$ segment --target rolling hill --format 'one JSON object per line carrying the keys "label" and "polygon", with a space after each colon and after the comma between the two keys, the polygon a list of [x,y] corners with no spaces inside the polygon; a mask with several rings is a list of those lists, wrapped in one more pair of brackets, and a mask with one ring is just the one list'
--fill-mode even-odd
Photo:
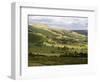
{"label": "rolling hill", "polygon": [[29,60],[28,64],[29,66],[33,66],[50,65],[57,65],[74,64],[86,64],[87,62],[87,55],[88,57],[87,50],[87,35],[83,34],[81,29],[81,34],[80,31],[67,30],[61,29],[50,28],[48,25],[44,24],[34,24],[32,25],[28,25],[28,60]]}
{"label": "rolling hill", "polygon": [[49,44],[71,44],[69,45],[74,44],[79,44],[80,43],[85,44],[87,41],[87,36],[86,36],[83,34],[70,30],[66,30],[56,29],[52,29],[47,26],[48,25],[38,24],[33,24],[35,25],[30,25],[28,26],[29,40],[29,44],[31,42],[32,43],[36,43],[41,42],[41,43],[45,42]]}

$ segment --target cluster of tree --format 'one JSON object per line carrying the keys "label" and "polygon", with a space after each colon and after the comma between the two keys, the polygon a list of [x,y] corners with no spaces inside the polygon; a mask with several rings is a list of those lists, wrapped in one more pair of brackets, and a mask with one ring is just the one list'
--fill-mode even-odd
{"label": "cluster of tree", "polygon": [[[64,51],[60,51],[59,55],[60,54],[59,58],[60,57],[87,57],[88,55],[89,54],[85,51],[86,52],[82,51],[72,50],[69,51],[68,50]],[[30,51],[29,56],[31,57],[40,56],[45,57],[47,56],[40,53],[31,53]],[[51,51],[52,55],[53,54],[57,52]],[[55,56],[55,55],[54,54],[54,56]],[[58,57],[58,56],[57,55],[57,57]]]}
{"label": "cluster of tree", "polygon": [[39,56],[43,57],[47,57],[46,56],[39,53],[35,53],[29,52],[28,55],[30,57],[34,57],[36,56],[41,57]]}
{"label": "cluster of tree", "polygon": [[64,53],[59,56],[61,57],[87,57],[88,56],[87,53],[82,52],[78,52],[77,51],[73,52],[64,52]]}
{"label": "cluster of tree", "polygon": [[65,47],[61,48],[62,50],[61,49],[61,53],[60,57],[87,57],[88,56],[87,51],[87,49],[85,48],[72,48]]}

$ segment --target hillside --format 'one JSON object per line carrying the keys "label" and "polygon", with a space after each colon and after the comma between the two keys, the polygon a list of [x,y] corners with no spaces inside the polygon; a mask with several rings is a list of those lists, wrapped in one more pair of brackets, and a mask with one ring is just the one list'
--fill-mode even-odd
{"label": "hillside", "polygon": [[48,43],[48,44],[52,43],[51,44],[55,43],[53,44],[71,44],[69,45],[74,44],[76,44],[83,43],[83,44],[87,42],[87,37],[86,36],[73,31],[68,30],[54,29],[48,28],[48,26],[46,25],[42,25],[38,24],[40,25],[34,25],[30,26],[30,24],[28,28],[29,32],[29,42],[34,43],[35,42],[36,44],[36,41],[33,40],[37,40],[37,42],[39,41],[43,41],[44,43],[44,41]]}
{"label": "hillside", "polygon": [[[81,33],[73,31],[74,30],[68,30],[58,29],[50,28],[48,25],[44,24],[32,24],[34,25],[29,25],[28,28],[28,45],[29,61],[30,61],[29,64],[30,66],[34,64],[37,65],[41,63],[41,61],[43,65],[48,65],[55,64],[51,62],[55,62],[56,65],[61,63],[59,62],[63,60],[63,58],[67,59],[69,57],[83,57],[87,57],[87,36]],[[71,61],[69,63],[67,60],[62,63],[63,64],[69,64],[73,63],[72,64],[82,63],[84,63],[82,64],[87,63],[87,59],[85,58],[85,61],[84,59],[80,60],[80,58],[76,60],[77,59],[71,58],[76,61],[71,62],[73,61],[69,60]],[[58,61],[56,60],[58,57]],[[31,62],[36,62],[34,63]],[[36,63],[39,62],[38,64]],[[46,64],[44,63],[47,62]],[[42,60],[43,58],[43,62]]]}

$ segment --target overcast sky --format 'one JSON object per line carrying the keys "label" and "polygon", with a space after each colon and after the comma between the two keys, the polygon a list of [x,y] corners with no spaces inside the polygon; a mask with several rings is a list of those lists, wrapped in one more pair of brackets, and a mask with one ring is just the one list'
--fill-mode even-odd
{"label": "overcast sky", "polygon": [[81,17],[61,17],[47,16],[29,16],[29,20],[27,21],[29,21],[29,25],[35,24],[38,23],[47,24],[49,27],[54,28],[59,28],[62,29],[60,28],[64,29],[77,30],[87,30],[88,24],[88,18],[83,17],[85,18]]}

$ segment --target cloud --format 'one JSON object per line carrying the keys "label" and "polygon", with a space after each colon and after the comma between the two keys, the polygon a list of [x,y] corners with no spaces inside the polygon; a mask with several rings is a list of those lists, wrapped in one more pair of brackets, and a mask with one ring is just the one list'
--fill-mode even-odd
{"label": "cloud", "polygon": [[46,16],[29,16],[29,24],[40,23],[47,24],[51,27],[55,27],[58,28],[56,27],[61,28],[75,30],[83,30],[81,29],[86,30],[88,26],[88,18],[78,17],[60,17]]}

